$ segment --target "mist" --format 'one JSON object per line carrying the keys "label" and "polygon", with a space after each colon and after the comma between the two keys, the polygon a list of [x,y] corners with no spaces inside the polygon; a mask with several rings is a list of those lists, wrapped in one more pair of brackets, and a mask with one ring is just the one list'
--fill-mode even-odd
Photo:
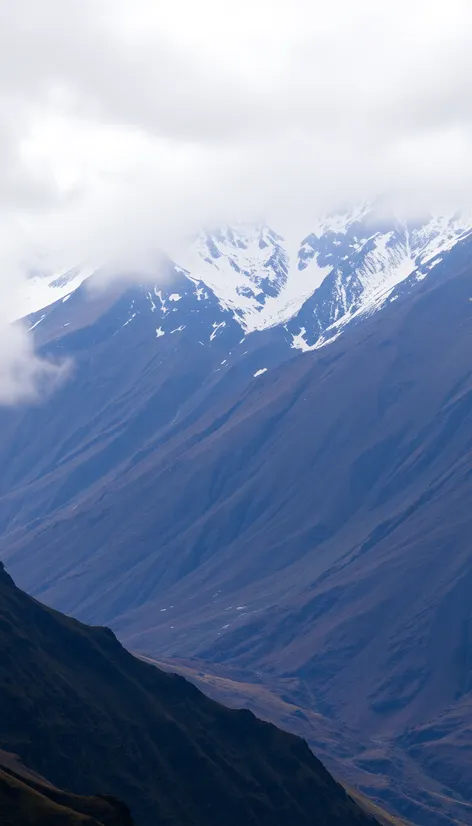
{"label": "mist", "polygon": [[83,262],[123,269],[145,270],[150,251],[161,249],[177,260],[188,239],[203,226],[240,221],[265,221],[281,233],[302,239],[319,216],[341,204],[387,195],[404,215],[470,209],[472,193],[472,16],[466,0],[391,2],[336,0],[330,2],[243,0],[233,9],[211,0],[155,3],[150,0],[17,0],[16,5],[0,0],[0,279],[2,360],[0,364],[0,402],[13,403],[35,394],[44,373],[57,369],[38,358],[24,329],[7,324],[21,282],[35,265],[59,272]]}

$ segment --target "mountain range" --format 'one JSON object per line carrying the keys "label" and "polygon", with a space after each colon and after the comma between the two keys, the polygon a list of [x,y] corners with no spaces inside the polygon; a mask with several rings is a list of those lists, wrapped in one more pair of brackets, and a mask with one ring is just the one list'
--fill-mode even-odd
{"label": "mountain range", "polygon": [[44,357],[71,364],[67,380],[41,403],[0,412],[2,554],[21,586],[50,605],[88,622],[110,625],[128,647],[168,667],[170,663],[216,697],[249,703],[270,718],[312,739],[330,769],[403,816],[422,824],[472,823],[470,768],[472,692],[469,536],[471,422],[472,224],[465,216],[429,217],[411,223],[369,206],[324,218],[294,244],[266,226],[225,228],[201,233],[178,258],[156,258],[156,279],[130,271],[107,287],[86,269],[30,279],[28,324]]}
{"label": "mountain range", "polygon": [[[173,261],[167,256],[168,266],[158,266],[163,253],[156,255],[154,267],[165,284],[169,279],[165,269],[171,270],[171,284],[179,273],[185,276],[183,293],[188,295],[190,286],[194,284],[193,295],[203,304],[214,297],[222,310],[228,310],[245,332],[249,333],[287,324],[290,344],[294,349],[306,350],[318,346],[338,335],[350,321],[382,306],[397,286],[413,275],[419,281],[455,244],[472,233],[472,215],[427,216],[413,221],[398,216],[379,202],[332,214],[312,223],[309,233],[304,238],[292,232],[285,238],[266,225],[242,225],[203,232],[174,251]],[[38,268],[31,271],[15,308],[17,317],[29,315],[60,301],[68,301],[71,295],[94,274],[94,268],[89,265],[73,268],[61,274],[45,272]],[[168,321],[180,320],[186,313],[168,316],[177,310],[181,296],[176,286],[165,294],[150,279],[153,288],[148,294],[148,304],[140,308],[130,305],[126,321],[130,323],[147,308]],[[177,329],[164,326],[155,328],[158,336]],[[33,326],[42,323],[47,313],[34,316]],[[227,318],[214,312],[215,326]],[[143,274],[138,270],[134,275],[139,281]]]}

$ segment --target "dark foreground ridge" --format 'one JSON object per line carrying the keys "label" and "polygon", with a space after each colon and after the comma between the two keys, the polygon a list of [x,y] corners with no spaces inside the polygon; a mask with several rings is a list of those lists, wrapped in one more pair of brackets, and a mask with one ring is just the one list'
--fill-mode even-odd
{"label": "dark foreground ridge", "polygon": [[105,796],[86,797],[65,792],[58,789],[19,764],[13,755],[0,752],[0,823],[4,826],[133,826],[133,822],[127,806],[114,798]]}
{"label": "dark foreground ridge", "polygon": [[[0,570],[0,745],[59,787],[70,789],[77,795],[93,795],[98,790],[127,802],[137,825],[226,826],[350,826],[374,823],[333,779],[302,740],[256,718],[250,711],[232,711],[204,696],[182,677],[167,674],[134,658],[118,642],[110,630],[100,627],[89,627],[45,607],[19,590],[1,565]],[[42,794],[6,768],[1,774],[2,796],[22,796],[26,808]],[[87,816],[75,815],[70,804],[60,824],[100,822],[118,826],[119,820],[97,818],[92,808]],[[43,790],[41,806],[58,806]],[[9,822],[13,823],[57,823],[40,819]],[[97,807],[115,807],[95,798]]]}

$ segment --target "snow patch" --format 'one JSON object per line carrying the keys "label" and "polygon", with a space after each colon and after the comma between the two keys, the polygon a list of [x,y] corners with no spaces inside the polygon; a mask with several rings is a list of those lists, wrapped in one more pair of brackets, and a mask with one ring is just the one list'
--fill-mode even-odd
{"label": "snow patch", "polygon": [[46,314],[43,314],[39,319],[28,328],[28,331],[32,331],[34,329],[43,321],[46,316]]}
{"label": "snow patch", "polygon": [[122,328],[123,328],[129,325],[133,320],[136,316],[137,314],[135,311],[130,317],[122,326]]}
{"label": "snow patch", "polygon": [[169,311],[170,310],[166,307],[166,303],[161,290],[157,290],[156,286],[154,289],[154,295],[159,299],[161,306],[161,312],[162,316],[165,316]]}
{"label": "snow patch", "polygon": [[151,306],[151,312],[154,312],[157,308],[152,296],[152,295],[149,291],[147,294],[147,297]]}
{"label": "snow patch", "polygon": [[209,341],[213,341],[217,334],[219,330],[225,327],[226,326],[226,322],[222,322],[218,324],[216,322],[212,324],[213,330],[213,331],[210,336]]}
{"label": "snow patch", "polygon": [[306,331],[306,327],[301,327],[298,334],[292,334],[291,348],[299,350],[303,352],[307,352],[315,349],[315,345],[309,345],[305,339]]}

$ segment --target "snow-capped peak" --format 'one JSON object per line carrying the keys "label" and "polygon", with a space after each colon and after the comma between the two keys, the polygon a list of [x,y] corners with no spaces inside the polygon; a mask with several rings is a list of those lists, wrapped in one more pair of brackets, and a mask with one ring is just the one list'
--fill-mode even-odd
{"label": "snow-capped peak", "polygon": [[304,324],[312,340],[304,349],[312,346],[328,326],[345,324],[355,315],[374,310],[384,302],[393,289],[426,262],[449,248],[472,229],[472,216],[463,215],[430,217],[414,222],[402,219],[392,212],[388,213],[378,204],[363,204],[355,208],[344,210],[313,222],[313,232],[294,242],[290,242],[267,226],[240,226],[201,233],[180,262],[187,272],[211,289],[225,309],[231,310],[235,318],[247,333],[286,323],[301,311],[307,301],[312,304],[316,322]]}
{"label": "snow-capped peak", "polygon": [[20,285],[18,291],[14,297],[10,310],[10,320],[15,321],[44,309],[59,300],[65,301],[84,281],[92,275],[94,268],[82,266],[59,273],[54,273],[38,271],[33,271]]}
{"label": "snow-capped peak", "polygon": [[[427,274],[428,262],[434,262],[472,231],[472,215],[430,216],[417,221],[406,220],[373,204],[363,204],[313,221],[311,233],[289,241],[265,224],[227,226],[212,230],[203,230],[185,251],[180,250],[174,269],[176,277],[192,282],[197,302],[217,301],[223,311],[230,313],[246,334],[283,324],[292,337],[292,347],[304,350],[313,349],[331,340],[354,318],[377,310],[399,284],[417,271],[419,280]],[[60,299],[65,300],[92,273],[84,268],[76,268],[58,276],[35,274],[28,280],[17,317],[37,311]],[[180,290],[169,289],[165,313],[180,307]],[[161,296],[155,290],[154,307]]]}
{"label": "snow-capped peak", "polygon": [[256,226],[239,225],[235,228],[225,228],[211,232],[202,232],[179,262],[192,277],[206,284],[215,294],[223,306],[233,312],[236,319],[247,333],[264,329],[283,323],[294,314],[322,281],[331,267],[319,267],[316,260],[304,261],[301,244],[291,246],[281,235],[264,225]]}
{"label": "snow-capped peak", "polygon": [[305,350],[312,349],[331,340],[347,324],[355,318],[379,309],[398,285],[416,272],[419,281],[424,277],[423,266],[433,262],[472,232],[472,216],[463,215],[427,217],[421,221],[412,222],[393,216],[385,217],[372,209],[350,217],[343,230],[336,224],[336,230],[328,229],[321,235],[313,234],[305,239],[303,250],[305,256],[312,255],[321,266],[330,263],[331,269],[320,290],[315,291],[288,326],[294,347]]}

